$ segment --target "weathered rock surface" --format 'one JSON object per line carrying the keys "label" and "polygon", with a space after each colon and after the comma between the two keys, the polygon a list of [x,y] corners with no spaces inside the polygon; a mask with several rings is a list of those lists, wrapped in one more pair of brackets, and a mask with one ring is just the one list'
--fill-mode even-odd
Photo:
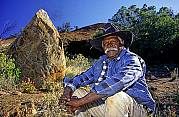
{"label": "weathered rock surface", "polygon": [[69,32],[59,33],[60,35],[63,39],[65,51],[66,51],[70,54],[72,55],[79,54],[79,53],[82,54],[87,57],[95,58],[99,58],[99,56],[103,54],[104,53],[102,53],[94,48],[93,49],[89,42],[91,40],[95,33],[97,29],[101,28],[107,23],[97,23],[95,24],[83,27],[73,31]]}
{"label": "weathered rock surface", "polygon": [[69,32],[59,33],[61,37],[62,35],[65,40],[73,41],[77,41],[88,40],[92,39],[93,36],[97,29],[104,27],[104,25],[107,23],[97,23],[95,24],[83,27],[73,31]]}
{"label": "weathered rock surface", "polygon": [[48,16],[47,12],[41,9],[35,15],[31,21],[25,28],[21,34],[16,40],[17,41],[13,44],[14,52],[14,56],[16,60],[16,64],[22,69],[22,78],[27,79],[25,78],[30,78],[35,84],[38,88],[43,83],[44,79],[57,80],[64,77],[65,73],[65,60],[64,53],[63,44],[58,32]]}
{"label": "weathered rock surface", "polygon": [[7,38],[3,40],[0,39],[0,52],[5,52],[7,49],[8,51],[8,49],[11,45],[16,39],[15,37],[11,37]]}

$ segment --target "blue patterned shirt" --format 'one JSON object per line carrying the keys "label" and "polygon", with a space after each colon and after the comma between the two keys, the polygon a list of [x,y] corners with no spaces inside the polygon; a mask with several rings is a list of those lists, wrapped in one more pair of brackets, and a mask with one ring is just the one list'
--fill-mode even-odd
{"label": "blue patterned shirt", "polygon": [[[151,95],[148,89],[145,78],[146,66],[144,60],[137,55],[124,48],[121,52],[117,58],[118,59],[109,60],[106,55],[101,56],[99,60],[93,64],[93,66],[86,71],[77,76],[76,76],[72,78],[65,78],[64,81],[65,86],[67,86],[71,87],[73,91],[78,88],[82,86],[90,85],[91,87],[91,91],[103,96],[103,98],[106,98],[113,95],[118,92],[123,91],[125,92],[132,97],[140,104],[147,106],[149,110],[151,110],[154,112],[156,104]],[[107,62],[107,70],[106,68],[104,73],[104,60],[106,64]],[[101,78],[101,74],[103,75],[103,79],[99,82],[98,78]]]}

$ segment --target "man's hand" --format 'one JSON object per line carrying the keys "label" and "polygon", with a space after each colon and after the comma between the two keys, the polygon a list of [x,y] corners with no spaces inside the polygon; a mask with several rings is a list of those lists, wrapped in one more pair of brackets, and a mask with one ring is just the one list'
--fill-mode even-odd
{"label": "man's hand", "polygon": [[67,86],[67,87],[64,88],[64,90],[63,94],[60,99],[61,100],[66,102],[70,101],[71,97],[73,93],[72,89],[71,88]]}
{"label": "man's hand", "polygon": [[67,110],[68,115],[69,114],[73,114],[74,111],[72,111],[71,107],[66,105],[68,101],[69,102],[70,101],[72,96],[73,92],[71,88],[67,86],[67,87],[64,88],[64,91],[62,95],[59,100],[59,105],[62,106],[63,109]]}
{"label": "man's hand", "polygon": [[65,87],[64,92],[61,98],[60,99],[59,103],[66,106],[68,108],[66,108],[69,113],[73,113],[74,112],[81,107],[89,103],[91,103],[97,100],[102,98],[103,97],[95,93],[92,93],[92,92],[88,94],[84,97],[80,98],[74,97],[72,96],[73,92],[71,88],[69,87]]}
{"label": "man's hand", "polygon": [[79,99],[76,97],[72,96],[71,100],[68,102],[66,104],[68,108],[68,112],[69,112],[73,113],[74,112],[78,109],[80,108],[81,104],[80,99]]}

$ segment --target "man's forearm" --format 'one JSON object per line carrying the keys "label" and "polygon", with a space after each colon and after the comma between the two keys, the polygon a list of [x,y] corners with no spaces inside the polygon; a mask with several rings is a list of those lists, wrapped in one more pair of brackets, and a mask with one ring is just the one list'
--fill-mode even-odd
{"label": "man's forearm", "polygon": [[80,99],[80,105],[84,105],[95,101],[102,98],[102,96],[92,92],[88,94],[84,97]]}

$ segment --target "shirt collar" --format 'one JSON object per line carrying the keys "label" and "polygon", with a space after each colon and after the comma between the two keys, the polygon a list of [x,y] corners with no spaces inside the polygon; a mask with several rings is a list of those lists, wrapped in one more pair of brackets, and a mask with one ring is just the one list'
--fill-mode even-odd
{"label": "shirt collar", "polygon": [[124,48],[123,48],[116,59],[119,60],[120,60],[121,57],[125,54],[128,49]]}

